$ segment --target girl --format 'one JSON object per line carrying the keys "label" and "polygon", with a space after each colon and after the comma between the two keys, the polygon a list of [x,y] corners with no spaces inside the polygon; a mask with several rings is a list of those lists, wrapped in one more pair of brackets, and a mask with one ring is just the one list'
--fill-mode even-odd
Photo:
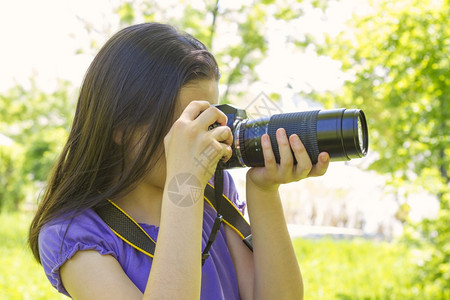
{"label": "girl", "polygon": [[[62,293],[78,299],[303,299],[303,288],[301,275],[284,219],[278,188],[281,184],[324,174],[329,164],[329,154],[321,153],[317,164],[313,166],[298,136],[287,137],[284,129],[279,129],[276,136],[281,158],[280,164],[276,164],[268,135],[261,136],[266,167],[248,169],[246,183],[248,210],[251,223],[254,252],[249,250],[238,235],[227,225],[222,226],[210,252],[211,256],[202,268],[201,254],[214,221],[215,212],[203,199],[203,194],[180,190],[174,191],[173,186],[189,177],[190,185],[203,191],[220,159],[228,160],[231,156],[232,133],[226,125],[227,117],[211,104],[217,104],[219,71],[215,59],[198,40],[167,25],[152,23],[132,26],[121,30],[105,44],[89,67],[81,89],[72,129],[67,142],[55,167],[30,229],[29,242],[35,257],[41,263],[51,284]],[[104,204],[108,198],[136,221],[157,244],[153,259],[136,250],[113,233],[93,209]],[[224,193],[241,211],[246,204],[238,198],[232,178],[225,172]],[[215,149],[214,155],[202,156],[205,149],[211,146]],[[222,125],[209,131],[208,126],[215,123]],[[298,164],[293,165],[292,149]],[[190,200],[180,202],[179,195]],[[199,164],[199,157],[207,161]]]}

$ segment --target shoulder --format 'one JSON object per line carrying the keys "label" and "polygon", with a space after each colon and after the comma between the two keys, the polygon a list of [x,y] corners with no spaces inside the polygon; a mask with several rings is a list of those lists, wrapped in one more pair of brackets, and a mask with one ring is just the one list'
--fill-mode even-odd
{"label": "shoulder", "polygon": [[116,239],[114,234],[94,211],[90,209],[86,209],[80,213],[72,216],[68,215],[53,220],[43,226],[39,235],[39,251],[42,264],[45,272],[52,285],[62,293],[67,294],[61,282],[60,275],[60,268],[66,261],[74,256],[78,251],[89,250],[95,250],[103,255],[111,255],[117,259],[117,255],[115,247]]}
{"label": "shoulder", "polygon": [[93,248],[94,246],[107,247],[108,243],[110,237],[114,237],[114,235],[108,227],[98,215],[92,209],[86,209],[80,213],[72,216],[68,215],[57,218],[44,225],[39,235],[39,248],[41,257],[45,259],[49,252],[65,252],[77,246],[79,250],[83,250],[83,245],[89,245]]}

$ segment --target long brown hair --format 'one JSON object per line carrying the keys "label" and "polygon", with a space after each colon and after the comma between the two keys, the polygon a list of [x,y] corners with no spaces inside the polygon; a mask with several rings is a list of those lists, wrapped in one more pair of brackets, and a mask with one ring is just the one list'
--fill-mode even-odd
{"label": "long brown hair", "polygon": [[[128,27],[115,34],[101,49],[89,67],[81,88],[71,132],[51,175],[30,227],[29,236],[29,243],[36,259],[40,261],[38,238],[42,226],[48,222],[68,213],[80,212],[84,209],[96,207],[104,203],[106,198],[115,198],[123,196],[135,186],[162,155],[161,147],[164,138],[170,128],[177,102],[177,96],[182,86],[192,80],[201,79],[219,79],[219,73],[216,61],[203,44],[188,34],[182,33],[169,25],[154,23],[146,23]],[[125,154],[132,149],[137,152],[136,159],[124,166]],[[136,147],[136,134],[139,134],[139,144],[145,147]],[[117,141],[119,135],[121,140]]]}

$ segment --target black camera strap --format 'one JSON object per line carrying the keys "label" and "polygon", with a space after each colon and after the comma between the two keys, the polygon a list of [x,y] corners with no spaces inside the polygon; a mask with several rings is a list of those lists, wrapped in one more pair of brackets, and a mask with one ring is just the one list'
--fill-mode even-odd
{"label": "black camera strap", "polygon": [[208,241],[202,253],[202,265],[204,265],[205,261],[210,256],[209,251],[212,245],[216,238],[221,225],[223,220],[223,217],[221,213],[221,208],[223,200],[222,193],[223,195],[223,169],[219,161],[216,169],[214,179],[214,187],[215,195],[214,199],[217,199],[216,208],[217,215],[216,217],[208,239]]}
{"label": "black camera strap", "polygon": [[[206,246],[202,254],[202,266],[209,255],[209,251],[216,237],[222,222],[231,227],[236,233],[240,235],[246,245],[252,250],[251,230],[249,224],[235,206],[223,193],[223,169],[216,170],[214,182],[215,189],[209,182],[206,186],[204,193],[204,200],[218,212]],[[136,221],[112,201],[108,199],[105,205],[95,208],[96,212],[116,235],[128,244],[143,253],[153,258],[156,246],[156,242],[148,235]]]}

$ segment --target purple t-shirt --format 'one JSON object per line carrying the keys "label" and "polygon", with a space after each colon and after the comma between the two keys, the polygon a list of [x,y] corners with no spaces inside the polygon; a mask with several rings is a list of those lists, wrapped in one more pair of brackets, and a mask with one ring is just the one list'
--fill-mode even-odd
{"label": "purple t-shirt", "polygon": [[[112,255],[120,264],[127,275],[140,291],[144,292],[152,264],[152,259],[148,256],[132,247],[115,235],[97,214],[89,208],[72,219],[57,219],[45,225],[42,229],[39,236],[39,252],[44,270],[51,284],[60,292],[69,296],[61,281],[60,274],[60,267],[78,251],[85,250],[95,250],[104,255]],[[206,261],[202,269],[201,299],[239,299],[238,286],[234,267],[228,249],[224,229],[224,222],[210,251],[210,256]],[[216,216],[216,211],[205,201],[203,219],[202,249],[204,249]],[[245,202],[239,200],[237,191],[230,175],[225,171],[224,178],[224,193],[243,214]],[[146,224],[139,224],[153,240],[157,241],[159,228],[155,226]],[[66,232],[68,224],[70,228]]]}

